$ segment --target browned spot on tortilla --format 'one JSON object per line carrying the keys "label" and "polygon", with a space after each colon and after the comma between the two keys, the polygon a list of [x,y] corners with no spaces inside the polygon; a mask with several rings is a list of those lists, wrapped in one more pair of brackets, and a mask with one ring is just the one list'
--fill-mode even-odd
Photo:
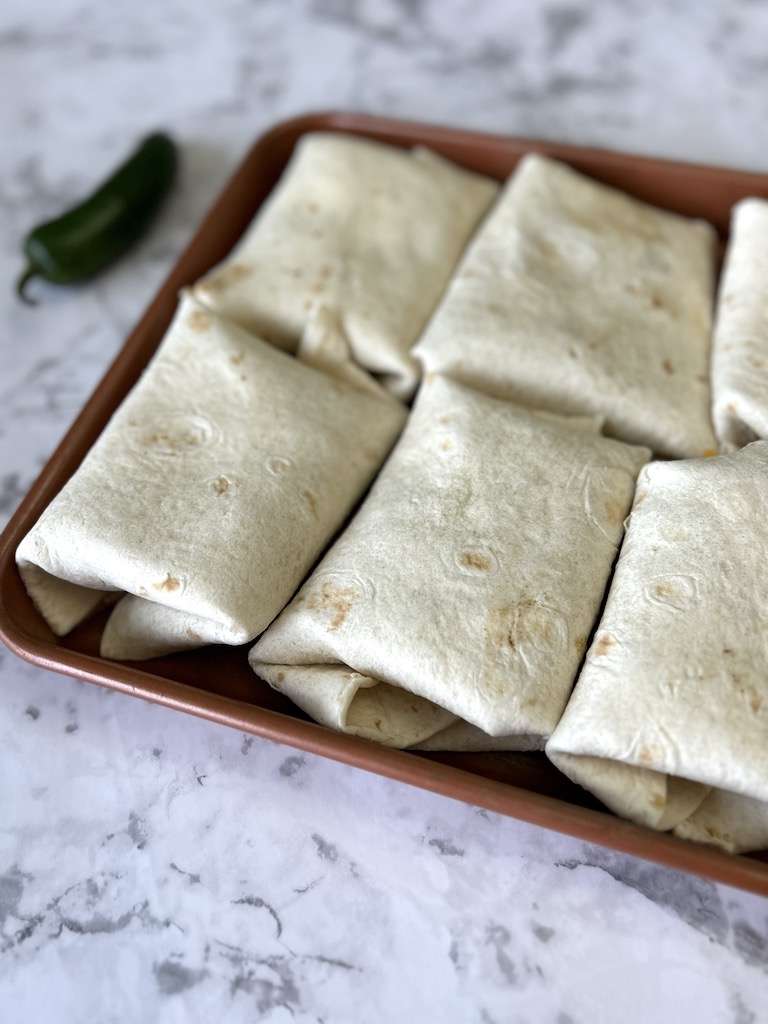
{"label": "browned spot on tortilla", "polygon": [[572,346],[568,346],[568,353],[569,357],[574,358],[578,358],[578,353],[576,349]]}
{"label": "browned spot on tortilla", "polygon": [[158,430],[146,436],[143,440],[147,446],[158,446],[163,448],[170,454],[174,454],[180,451],[198,446],[200,443],[200,439],[193,431],[182,431],[177,434],[172,434],[162,430]]}
{"label": "browned spot on tortilla", "polygon": [[446,424],[450,423],[450,415],[444,414],[438,417],[438,422],[442,424]]}
{"label": "browned spot on tortilla", "polygon": [[608,633],[604,633],[597,637],[593,650],[594,656],[599,657],[607,655],[616,644],[617,642],[614,636]]}
{"label": "browned spot on tortilla", "polygon": [[644,764],[649,764],[654,762],[655,758],[655,754],[653,750],[647,747],[642,747],[639,751],[639,760]]}
{"label": "browned spot on tortilla", "polygon": [[238,282],[252,274],[252,268],[244,264],[234,263],[220,269],[212,274],[209,279],[204,282],[204,288],[209,291],[218,292],[223,292]]}
{"label": "browned spot on tortilla", "polygon": [[685,601],[687,595],[682,583],[673,577],[671,580],[660,580],[653,585],[653,595],[663,601]]}
{"label": "browned spot on tortilla", "polygon": [[453,446],[453,442],[450,438],[446,438],[442,441],[440,446],[442,450],[446,451],[450,450]]}
{"label": "browned spot on tortilla", "polygon": [[276,680],[278,683],[282,683],[285,679],[285,675],[282,671],[278,671],[276,675]]}
{"label": "browned spot on tortilla", "polygon": [[321,584],[320,588],[311,594],[307,602],[307,607],[311,610],[329,612],[331,616],[327,629],[335,633],[345,621],[358,591],[353,587],[341,587],[327,580]]}
{"label": "browned spot on tortilla", "polygon": [[742,681],[742,676],[730,670],[730,674],[736,686],[738,694],[746,699],[752,712],[756,714],[760,711],[764,702],[764,698],[753,685],[745,686],[740,685]]}
{"label": "browned spot on tortilla", "polygon": [[578,635],[574,638],[574,645],[577,651],[581,652],[585,649],[587,642],[587,635],[582,633]]}
{"label": "browned spot on tortilla", "polygon": [[153,584],[154,588],[161,591],[169,592],[173,592],[179,589],[181,585],[180,580],[168,573],[162,582]]}
{"label": "browned spot on tortilla", "polygon": [[212,487],[214,491],[218,496],[222,496],[228,492],[230,486],[230,482],[226,476],[218,476],[212,483]]}
{"label": "browned spot on tortilla", "polygon": [[311,291],[316,294],[321,293],[325,286],[325,282],[322,280],[316,280],[310,287]]}
{"label": "browned spot on tortilla", "polygon": [[535,243],[539,254],[547,260],[551,260],[558,255],[558,251],[555,245],[543,238],[538,238]]}
{"label": "browned spot on tortilla", "polygon": [[609,498],[605,503],[605,517],[607,522],[612,525],[617,525],[621,523],[625,517],[625,504],[616,498]]}
{"label": "browned spot on tortilla", "polygon": [[515,651],[522,645],[532,641],[535,645],[548,645],[554,642],[556,638],[554,624],[549,617],[537,617],[535,611],[541,606],[534,598],[524,597],[516,602],[492,609],[488,618],[488,639],[492,647]]}
{"label": "browned spot on tortilla", "polygon": [[308,201],[306,205],[308,212],[312,213],[316,213],[319,209],[319,205],[314,201]]}
{"label": "browned spot on tortilla", "polygon": [[702,457],[707,458],[713,457],[718,455],[718,451],[715,449],[705,449],[702,453]]}
{"label": "browned spot on tortilla", "polygon": [[241,374],[240,377],[241,382],[245,382],[247,380],[247,376],[245,374]]}
{"label": "browned spot on tortilla", "polygon": [[295,602],[296,604],[303,603],[305,599],[304,595],[299,595],[301,596],[296,597]]}
{"label": "browned spot on tortilla", "polygon": [[244,352],[239,352],[230,356],[230,362],[235,365],[239,365],[243,361],[244,357]]}
{"label": "browned spot on tortilla", "polygon": [[663,297],[656,292],[652,292],[650,298],[651,304],[653,307],[658,309],[665,308],[665,301]]}
{"label": "browned spot on tortilla", "polygon": [[732,655],[734,652],[732,648],[723,648],[723,652],[721,653],[728,655]]}
{"label": "browned spot on tortilla", "polygon": [[314,519],[318,519],[318,513],[317,500],[315,495],[311,490],[303,489],[301,494],[307,505]]}
{"label": "browned spot on tortilla", "polygon": [[672,362],[667,358],[662,361],[662,367],[665,372],[670,375],[674,374],[674,368]]}
{"label": "browned spot on tortilla", "polygon": [[211,318],[208,313],[201,309],[195,309],[188,316],[186,322],[189,329],[195,332],[205,332],[211,325]]}
{"label": "browned spot on tortilla", "polygon": [[653,807],[659,809],[663,808],[666,804],[666,800],[664,796],[658,793],[651,795],[650,803]]}
{"label": "browned spot on tortilla", "polygon": [[488,625],[488,639],[493,646],[499,648],[507,647],[513,651],[517,650],[517,638],[515,634],[515,605],[509,604],[491,610]]}
{"label": "browned spot on tortilla", "polygon": [[731,402],[725,406],[725,411],[730,414],[734,416],[737,412],[735,403]]}
{"label": "browned spot on tortilla", "polygon": [[464,567],[480,571],[489,571],[492,567],[492,562],[488,557],[476,552],[468,551],[462,553],[459,559],[459,563]]}
{"label": "browned spot on tortilla", "polygon": [[319,266],[318,273],[320,277],[328,277],[332,272],[332,266],[326,263]]}
{"label": "browned spot on tortilla", "polygon": [[709,379],[708,375],[704,374],[696,374],[696,380],[702,383],[708,383]]}

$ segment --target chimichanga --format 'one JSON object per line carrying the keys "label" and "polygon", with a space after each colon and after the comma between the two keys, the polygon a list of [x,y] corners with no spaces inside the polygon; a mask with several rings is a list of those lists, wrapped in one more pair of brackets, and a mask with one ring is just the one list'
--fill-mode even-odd
{"label": "chimichanga", "polygon": [[323,724],[398,747],[424,744],[458,749],[541,748],[564,708],[600,604],[633,494],[636,475],[649,456],[648,450],[600,437],[593,424],[534,414],[439,377],[424,380],[404,433],[359,511],[293,600],[255,645],[249,658],[254,671]]}
{"label": "chimichanga", "polygon": [[732,450],[759,438],[768,438],[768,201],[752,198],[739,202],[733,209],[730,238],[719,291],[712,359],[713,415],[716,433],[723,449]]}
{"label": "chimichanga", "polygon": [[546,749],[551,760],[568,776],[596,794],[612,810],[646,825],[713,842],[732,850],[768,847],[768,577],[764,568],[768,547],[768,442],[757,442],[738,452],[711,459],[649,464],[640,475],[633,510],[602,620],[571,700]]}
{"label": "chimichanga", "polygon": [[19,546],[16,559],[28,591],[56,634],[67,633],[111,592],[128,592],[114,610],[102,638],[102,654],[109,657],[140,658],[211,642],[238,644],[255,638],[284,606],[387,454],[405,420],[405,410],[391,395],[366,392],[311,368],[222,319],[186,295],[156,355],[77,470]]}
{"label": "chimichanga", "polygon": [[487,393],[533,407],[564,413],[603,413],[608,434],[674,456],[713,454],[715,441],[710,420],[709,339],[713,298],[715,235],[711,227],[650,206],[585,177],[561,163],[533,154],[524,157],[467,251],[443,299],[414,352],[426,372],[443,373]]}
{"label": "chimichanga", "polygon": [[404,398],[415,389],[418,368],[409,351],[439,299],[473,229],[499,191],[496,182],[463,169],[422,148],[409,151],[347,135],[320,133],[303,136],[282,178],[231,255],[196,285],[196,293],[205,304],[281,347],[295,351],[302,335],[322,311],[334,330],[338,344],[352,360],[383,379],[384,384]]}

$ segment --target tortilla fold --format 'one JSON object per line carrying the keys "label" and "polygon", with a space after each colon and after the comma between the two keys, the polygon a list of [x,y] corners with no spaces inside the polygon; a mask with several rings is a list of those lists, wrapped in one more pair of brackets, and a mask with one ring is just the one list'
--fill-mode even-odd
{"label": "tortilla fold", "polygon": [[632,497],[636,475],[651,453],[598,435],[593,421],[540,416],[438,377],[424,381],[401,439],[354,518],[286,609],[259,640],[249,656],[255,672],[325,725],[394,746],[444,743],[447,749],[508,749],[542,747],[564,707],[601,602]]}
{"label": "tortilla fold", "polygon": [[716,444],[710,420],[709,354],[714,282],[715,232],[710,225],[657,209],[584,176],[563,164],[534,153],[523,158],[469,247],[434,316],[414,350],[425,372],[439,372],[496,397],[563,414],[603,414],[606,434],[676,457],[712,454]]}
{"label": "tortilla fold", "polygon": [[242,644],[255,638],[284,606],[380,466],[405,420],[405,409],[389,395],[365,391],[309,367],[217,316],[186,294],[159,349],[80,466],[19,545],[17,563],[30,595],[55,632],[65,634],[115,592],[128,592],[114,610],[102,637],[102,655],[116,658],[143,658],[209,643]]}
{"label": "tortilla fold", "polygon": [[423,148],[407,150],[344,134],[310,133],[300,140],[282,177],[229,257],[195,285],[196,294],[205,304],[280,347],[295,352],[305,331],[324,312],[338,334],[338,344],[356,364],[377,375],[400,398],[412,395],[418,378],[418,367],[410,351],[440,297],[472,231],[499,190],[496,182],[464,169]]}
{"label": "tortilla fold", "polygon": [[768,847],[768,645],[764,619],[768,600],[765,524],[768,520],[768,442],[759,441],[735,453],[710,459],[652,463],[641,472],[628,529],[600,623],[571,700],[545,751],[565,774],[597,795],[612,810],[647,826],[709,841],[733,851]]}

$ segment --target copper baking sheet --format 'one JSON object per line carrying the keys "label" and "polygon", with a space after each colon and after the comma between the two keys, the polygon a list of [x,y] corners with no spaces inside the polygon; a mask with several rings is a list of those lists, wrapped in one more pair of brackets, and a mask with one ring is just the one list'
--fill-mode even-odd
{"label": "copper baking sheet", "polygon": [[55,638],[29,601],[15,567],[14,552],[19,541],[75,469],[156,348],[172,316],[179,288],[194,281],[230,250],[278,178],[298,138],[307,131],[328,130],[361,135],[404,147],[422,143],[463,165],[503,179],[525,151],[536,150],[567,161],[581,171],[659,206],[712,221],[725,239],[731,205],[746,195],[768,196],[768,175],[686,164],[568,145],[485,134],[353,114],[335,112],[311,114],[278,124],[255,143],[219,197],[114,362],[0,537],[0,636],[15,653],[39,665],[195,715],[624,852],[768,896],[768,853],[736,857],[633,825],[605,812],[591,797],[560,775],[541,754],[418,754],[392,750],[319,727],[253,675],[246,664],[246,648],[216,647],[140,663],[111,662],[98,656],[98,636],[104,620],[92,620],[62,640]]}

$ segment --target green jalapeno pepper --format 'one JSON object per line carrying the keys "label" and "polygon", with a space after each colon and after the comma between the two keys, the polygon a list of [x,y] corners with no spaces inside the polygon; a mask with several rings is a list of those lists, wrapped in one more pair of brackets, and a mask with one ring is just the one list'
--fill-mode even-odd
{"label": "green jalapeno pepper", "polygon": [[130,157],[88,198],[59,217],[35,227],[25,238],[23,246],[28,263],[17,283],[17,293],[26,303],[35,304],[24,292],[28,281],[37,276],[56,284],[75,283],[91,277],[122,255],[144,232],[162,203],[174,179],[177,163],[177,151],[174,142],[162,132],[147,137]]}

